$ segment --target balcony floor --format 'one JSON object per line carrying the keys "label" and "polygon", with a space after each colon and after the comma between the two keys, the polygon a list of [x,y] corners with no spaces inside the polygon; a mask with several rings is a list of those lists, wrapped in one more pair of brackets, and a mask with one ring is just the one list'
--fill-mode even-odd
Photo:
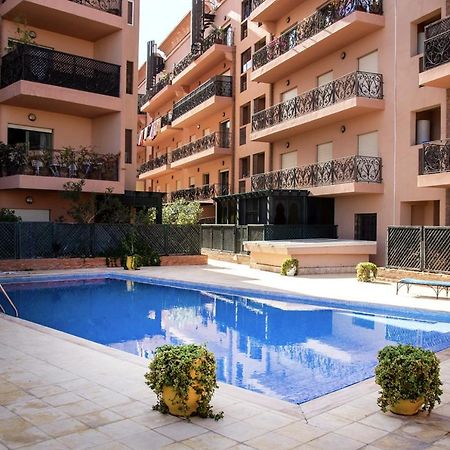
{"label": "balcony floor", "polygon": [[304,41],[282,55],[259,68],[254,70],[251,75],[251,81],[273,83],[289,74],[297,71],[313,61],[318,60],[324,56],[355,41],[364,36],[384,27],[385,21],[384,16],[356,11],[323,30],[311,38]]}
{"label": "balcony floor", "polygon": [[432,188],[443,188],[450,189],[450,172],[443,172],[439,173],[423,175],[418,175],[417,180],[417,186],[421,188],[431,187]]}
{"label": "balcony floor", "polygon": [[450,62],[449,62],[425,71],[419,74],[419,86],[425,86],[441,88],[450,89]]}
{"label": "balcony floor", "polygon": [[162,166],[155,169],[150,170],[139,175],[139,180],[143,180],[155,178],[159,176],[168,174],[173,172],[174,171],[170,164],[166,164]]}
{"label": "balcony floor", "polygon": [[[292,0],[265,0],[263,3],[253,10],[248,19],[255,22],[275,22],[292,10]],[[306,0],[297,0],[296,6],[304,2]]]}
{"label": "balcony floor", "polygon": [[372,112],[383,110],[385,106],[384,100],[356,97],[335,104],[325,108],[288,120],[276,125],[257,131],[251,132],[250,137],[251,141],[264,142],[274,142],[297,134],[315,128],[321,127],[337,121],[355,117]]}
{"label": "balcony floor", "polygon": [[122,103],[120,98],[66,88],[45,84],[22,80],[0,89],[0,104],[4,104],[21,107],[48,111],[78,116],[92,118],[111,113],[120,112],[122,108]]}
{"label": "balcony floor", "polygon": [[188,167],[194,165],[219,158],[232,155],[232,150],[229,148],[216,147],[212,147],[212,148],[196,153],[171,163],[171,167],[175,169]]}
{"label": "balcony floor", "polygon": [[66,0],[27,0],[9,0],[0,6],[0,17],[13,21],[20,17],[26,18],[27,25],[47,30],[60,34],[67,35],[91,41],[96,41],[110,34],[122,29],[122,17],[84,5],[78,4],[74,2]]}
{"label": "balcony floor", "polygon": [[381,183],[355,182],[350,183],[343,183],[339,184],[322,186],[310,187],[307,188],[312,196],[325,196],[329,197],[357,195],[368,194],[384,194],[384,185]]}
{"label": "balcony floor", "polygon": [[178,91],[177,91],[176,87],[172,85],[167,85],[142,106],[141,110],[142,112],[151,114],[156,111],[166,103],[170,102],[170,100],[177,97],[181,97],[187,93]]}

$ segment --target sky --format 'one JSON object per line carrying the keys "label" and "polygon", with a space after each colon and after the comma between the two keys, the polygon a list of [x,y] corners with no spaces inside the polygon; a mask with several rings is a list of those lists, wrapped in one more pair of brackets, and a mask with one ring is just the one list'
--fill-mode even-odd
{"label": "sky", "polygon": [[190,9],[192,4],[192,0],[141,0],[140,5],[140,26],[139,49],[139,67],[146,59],[146,51],[147,41],[154,40],[159,44]]}

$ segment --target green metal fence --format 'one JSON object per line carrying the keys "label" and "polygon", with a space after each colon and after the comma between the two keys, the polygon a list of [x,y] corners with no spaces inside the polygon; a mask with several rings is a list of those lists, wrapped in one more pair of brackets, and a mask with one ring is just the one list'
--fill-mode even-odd
{"label": "green metal fence", "polygon": [[158,225],[106,224],[78,224],[27,222],[7,223],[3,221],[0,225],[0,259],[17,259],[63,257],[85,257],[102,256],[114,253],[119,248],[122,241],[133,231],[151,247],[161,255],[174,255],[178,254],[187,255],[200,254],[200,225]]}

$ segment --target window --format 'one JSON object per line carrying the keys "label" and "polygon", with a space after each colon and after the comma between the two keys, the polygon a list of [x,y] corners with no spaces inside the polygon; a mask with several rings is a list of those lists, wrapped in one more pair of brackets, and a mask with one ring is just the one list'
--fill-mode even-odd
{"label": "window", "polygon": [[297,151],[293,151],[291,152],[285,153],[281,155],[281,169],[288,169],[290,168],[297,167]]}
{"label": "window", "polygon": [[421,144],[427,142],[441,139],[441,108],[437,107],[422,111],[416,112],[415,140],[413,140],[415,144]]}
{"label": "window", "polygon": [[240,109],[240,126],[243,126],[249,124],[251,119],[250,103],[248,103],[246,104],[241,106]]}
{"label": "window", "polygon": [[210,178],[209,173],[204,173],[202,176],[202,184],[205,185],[209,185],[210,181]]}
{"label": "window", "polygon": [[176,190],[181,190],[181,180],[176,180]]}
{"label": "window", "polygon": [[254,100],[254,107],[253,109],[255,114],[265,109],[265,96],[262,96],[255,99]]}
{"label": "window", "polygon": [[251,48],[249,48],[241,54],[241,73],[244,73],[249,70],[252,66],[251,52]]}
{"label": "window", "polygon": [[355,227],[354,236],[355,240],[362,240],[377,241],[377,214],[373,213],[369,213],[367,214],[355,214]]}
{"label": "window", "polygon": [[[440,19],[441,17],[440,13],[436,13],[431,16],[432,17],[428,16],[425,20],[425,18],[419,19],[421,21],[413,25],[417,29],[415,30],[416,40],[412,43],[413,47],[411,53],[412,56],[419,55],[424,53],[425,29],[426,26]],[[414,29],[413,32],[414,34]]]}
{"label": "window", "polygon": [[130,164],[132,163],[132,136],[133,130],[131,129],[125,129],[125,163]]}
{"label": "window", "polygon": [[332,81],[333,81],[333,71],[329,71],[317,77],[317,86],[319,87],[329,83]]}
{"label": "window", "polygon": [[331,142],[327,142],[329,143],[325,143],[317,145],[317,162],[321,163],[324,162],[329,161],[333,159],[333,143]]}
{"label": "window", "polygon": [[240,182],[239,180],[238,187],[238,192],[241,193],[245,193],[246,191],[246,184],[245,180],[241,180]]}
{"label": "window", "polygon": [[134,0],[128,0],[127,5],[127,23],[130,25],[134,25]]}
{"label": "window", "polygon": [[247,21],[243,21],[245,22],[241,23],[241,40],[245,39],[248,35],[248,23]]}
{"label": "window", "polygon": [[266,153],[262,152],[253,155],[253,173],[254,175],[262,173],[264,173],[265,170],[264,165],[265,154]]}
{"label": "window", "polygon": [[254,47],[254,51],[256,52],[262,48],[266,45],[266,38],[264,38],[255,43]]}
{"label": "window", "polygon": [[189,187],[191,188],[195,187],[195,178],[194,176],[190,176],[189,179]]}
{"label": "window", "polygon": [[134,67],[134,63],[130,61],[127,61],[126,66],[126,93],[129,94],[133,94],[133,83]]}
{"label": "window", "polygon": [[240,128],[239,133],[239,145],[245,145],[247,141],[246,136],[247,138],[247,128],[248,127],[244,126]]}
{"label": "window", "polygon": [[282,102],[284,102],[294,98],[297,97],[297,88],[295,88],[288,91],[281,93],[280,100]]}
{"label": "window", "polygon": [[378,132],[374,132],[358,135],[358,154],[362,156],[369,156],[376,157],[379,155],[378,146]]}
{"label": "window", "polygon": [[359,58],[358,59],[358,70],[361,71],[373,73],[378,73],[378,50],[376,50],[366,55]]}
{"label": "window", "polygon": [[240,80],[240,92],[245,92],[243,91],[247,90],[247,73],[241,75]]}
{"label": "window", "polygon": [[250,176],[250,156],[248,156],[239,159],[239,178],[241,179],[246,178]]}
{"label": "window", "polygon": [[53,130],[51,129],[30,127],[8,124],[7,142],[11,145],[24,144],[27,149],[32,150],[53,149]]}
{"label": "window", "polygon": [[251,0],[244,0],[243,2],[242,0],[241,11],[241,20],[243,21],[247,19],[251,12]]}

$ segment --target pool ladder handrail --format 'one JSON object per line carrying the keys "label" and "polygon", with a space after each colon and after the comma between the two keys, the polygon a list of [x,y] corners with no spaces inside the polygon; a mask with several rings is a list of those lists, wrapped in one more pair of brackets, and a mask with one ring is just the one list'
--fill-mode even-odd
{"label": "pool ladder handrail", "polygon": [[[19,317],[19,314],[17,309],[15,305],[3,287],[1,283],[0,284],[0,290],[8,301],[12,308],[13,308],[16,317]],[[0,303],[0,308],[3,313],[6,314],[6,312],[2,305]]]}

